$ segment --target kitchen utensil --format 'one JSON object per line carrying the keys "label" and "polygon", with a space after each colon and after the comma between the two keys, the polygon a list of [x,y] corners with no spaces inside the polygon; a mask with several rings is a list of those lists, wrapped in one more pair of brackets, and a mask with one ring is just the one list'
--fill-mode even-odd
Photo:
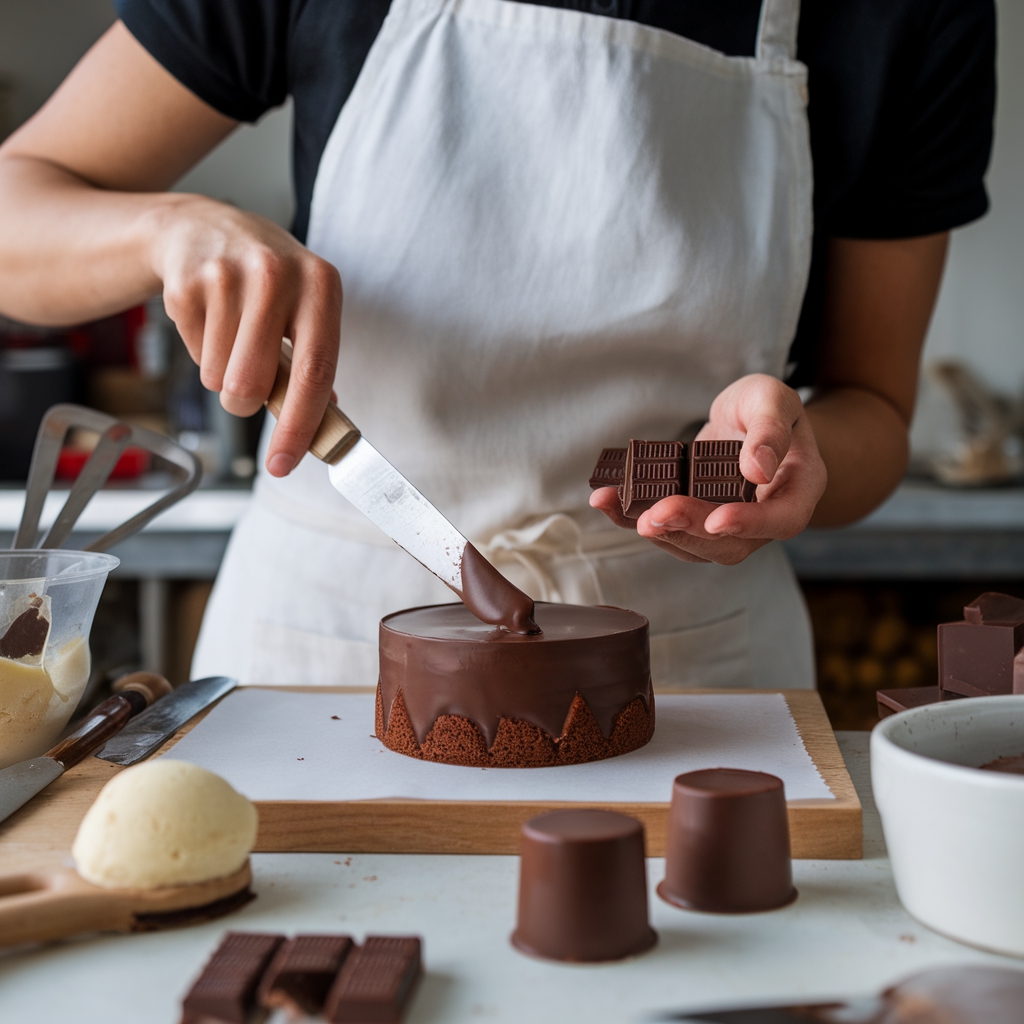
{"label": "kitchen utensil", "polygon": [[237,681],[229,677],[213,676],[181,684],[169,695],[141,713],[106,743],[95,756],[123,766],[130,766],[147,757],[167,740],[185,723],[236,687]]}
{"label": "kitchen utensil", "polygon": [[61,938],[87,932],[137,932],[184,926],[216,919],[241,907],[255,897],[249,888],[252,879],[249,861],[232,875],[201,883],[152,889],[106,889],[87,883],[72,869],[0,877],[0,946],[6,947]]}
{"label": "kitchen utensil", "polygon": [[121,691],[97,706],[82,725],[43,756],[15,764],[0,771],[0,821],[3,821],[49,784],[92,752],[117,731],[134,715],[144,710],[171,689],[161,677],[157,677],[167,688],[137,680],[121,686]]}
{"label": "kitchen utensil", "polygon": [[[90,676],[89,631],[107,575],[119,563],[116,557],[98,552],[37,551],[0,551],[0,741],[0,768],[40,755],[55,742],[77,706]],[[18,625],[35,608],[35,626],[42,628],[42,635],[17,639]]]}
{"label": "kitchen utensil", "polygon": [[1024,696],[1010,695],[948,701],[909,710],[882,720],[871,736],[871,766],[874,795],[880,812],[898,894],[907,911],[924,924],[958,941],[1012,955],[1024,957],[1024,776],[978,769],[999,757],[1024,754]]}
{"label": "kitchen utensil", "polygon": [[[335,404],[330,402],[308,451],[328,465],[331,484],[387,535],[438,577],[461,597],[463,593],[462,558],[468,542],[427,499],[364,438],[356,427]],[[266,407],[276,416],[280,416],[287,390],[291,362],[290,349],[287,345],[282,351],[278,374]]]}
{"label": "kitchen utensil", "polygon": [[[82,511],[99,488],[104,484],[128,445],[142,448],[162,458],[183,472],[184,476],[174,488],[123,524],[86,546],[87,551],[103,551],[136,532],[161,512],[178,502],[197,487],[202,475],[201,465],[194,455],[164,436],[144,428],[125,424],[108,415],[77,405],[64,404],[50,407],[40,424],[28,479],[23,514],[11,548],[59,548],[67,538]],[[71,488],[62,510],[42,540],[38,542],[39,524],[46,496],[52,486],[64,438],[73,427],[90,430],[101,434],[98,444]]]}

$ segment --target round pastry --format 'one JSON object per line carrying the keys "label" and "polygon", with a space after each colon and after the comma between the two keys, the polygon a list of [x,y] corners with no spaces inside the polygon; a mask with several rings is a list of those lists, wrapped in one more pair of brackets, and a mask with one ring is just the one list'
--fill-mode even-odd
{"label": "round pastry", "polygon": [[233,874],[244,865],[255,842],[258,815],[253,804],[218,775],[190,763],[164,758],[130,767],[112,778],[104,787],[82,821],[72,851],[78,873],[88,882],[106,888],[153,888],[203,882]]}
{"label": "round pastry", "polygon": [[581,763],[624,754],[647,744],[654,732],[654,703],[650,669],[648,620],[640,614],[619,608],[537,603],[535,613],[541,634],[517,634],[481,623],[463,604],[434,605],[397,612],[382,619],[380,630],[380,674],[377,692],[376,734],[390,750],[425,760],[480,767],[539,767]]}

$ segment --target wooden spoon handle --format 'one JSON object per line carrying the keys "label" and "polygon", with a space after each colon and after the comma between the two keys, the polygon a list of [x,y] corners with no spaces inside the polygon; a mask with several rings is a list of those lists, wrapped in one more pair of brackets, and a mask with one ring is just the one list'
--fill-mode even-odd
{"label": "wooden spoon handle", "polygon": [[[308,449],[312,455],[328,464],[335,464],[359,440],[360,432],[335,403],[329,402],[320,425]],[[290,377],[291,363],[291,345],[285,345],[282,349],[277,376],[271,393],[265,405],[279,419],[283,407]]]}
{"label": "wooden spoon handle", "polygon": [[64,871],[49,875],[28,875],[0,877],[0,946],[6,947],[61,938],[82,932],[103,931],[130,931],[133,919],[131,908],[117,897],[82,882],[73,871]]}
{"label": "wooden spoon handle", "polygon": [[145,709],[148,704],[145,696],[135,690],[129,690],[111,697],[96,707],[80,727],[48,751],[46,756],[55,760],[68,769],[96,750],[121,729],[133,715]]}

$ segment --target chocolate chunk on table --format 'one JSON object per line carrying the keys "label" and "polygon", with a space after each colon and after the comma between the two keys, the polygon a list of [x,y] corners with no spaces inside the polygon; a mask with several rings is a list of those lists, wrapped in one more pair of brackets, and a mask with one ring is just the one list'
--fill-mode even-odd
{"label": "chocolate chunk on table", "polygon": [[603,449],[590,478],[589,484],[592,489],[607,486],[619,486],[623,483],[627,449],[623,448],[606,448]]}
{"label": "chocolate chunk on table", "polygon": [[[940,624],[938,628],[939,684],[944,694],[972,697],[1020,692],[1014,686],[1015,660],[1024,647],[1024,602],[1005,594],[986,592],[964,608],[964,621]],[[1019,678],[1019,684],[1024,688],[1024,678]],[[1019,667],[1016,675],[1024,677]]]}
{"label": "chocolate chunk on table", "polygon": [[342,965],[353,947],[353,940],[347,935],[298,935],[280,946],[265,973],[257,991],[257,1002],[265,1008],[284,1008],[296,1015],[321,1013],[329,990]]}
{"label": "chocolate chunk on table", "polygon": [[879,718],[884,718],[898,712],[939,702],[942,698],[941,689],[937,686],[929,687],[908,687],[875,691]]}
{"label": "chocolate chunk on table", "polygon": [[284,936],[275,934],[228,932],[183,1000],[182,1024],[212,1024],[219,1021],[228,1024],[250,1024],[254,1017],[256,991],[264,972],[278,948],[284,940]]}
{"label": "chocolate chunk on table", "polygon": [[328,995],[324,1011],[324,1018],[332,1024],[398,1024],[402,1018],[421,973],[421,940],[417,937],[394,937],[368,936],[363,945],[350,953]]}

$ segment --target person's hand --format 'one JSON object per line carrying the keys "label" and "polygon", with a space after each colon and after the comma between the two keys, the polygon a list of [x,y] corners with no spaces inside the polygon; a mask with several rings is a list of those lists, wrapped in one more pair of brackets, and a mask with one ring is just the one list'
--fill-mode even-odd
{"label": "person's hand", "polygon": [[163,283],[164,304],[201,372],[203,387],[219,393],[222,406],[230,413],[243,417],[256,413],[269,395],[275,380],[283,337],[289,338],[294,348],[288,393],[268,451],[267,468],[273,476],[286,476],[305,454],[331,397],[339,348],[342,289],[336,269],[301,245],[293,236],[265,218],[198,196],[180,195],[161,205],[152,253],[153,269]]}
{"label": "person's hand", "polygon": [[711,406],[710,417],[697,438],[743,440],[739,466],[744,477],[757,485],[757,503],[714,504],[683,495],[664,498],[634,521],[623,516],[615,487],[599,488],[593,492],[589,503],[622,527],[632,529],[684,561],[736,564],[772,539],[789,539],[805,529],[825,488],[827,475],[813,432],[796,392],[773,377],[757,374],[741,378],[721,392]]}

